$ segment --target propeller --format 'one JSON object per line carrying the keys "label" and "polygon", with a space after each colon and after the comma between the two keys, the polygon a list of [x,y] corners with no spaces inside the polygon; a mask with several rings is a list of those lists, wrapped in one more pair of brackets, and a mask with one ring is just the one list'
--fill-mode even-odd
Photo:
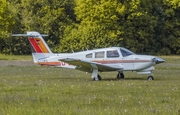
{"label": "propeller", "polygon": [[157,64],[164,63],[166,61],[164,59],[157,57],[156,57],[151,60]]}

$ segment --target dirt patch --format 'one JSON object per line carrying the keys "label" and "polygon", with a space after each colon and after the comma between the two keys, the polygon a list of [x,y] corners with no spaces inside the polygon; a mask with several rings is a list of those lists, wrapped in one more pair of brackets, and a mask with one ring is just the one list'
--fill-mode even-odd
{"label": "dirt patch", "polygon": [[34,66],[35,65],[32,60],[0,60],[0,66]]}

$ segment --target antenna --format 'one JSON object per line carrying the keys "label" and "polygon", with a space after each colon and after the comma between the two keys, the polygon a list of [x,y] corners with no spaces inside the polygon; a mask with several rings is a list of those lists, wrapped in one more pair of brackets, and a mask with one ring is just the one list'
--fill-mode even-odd
{"label": "antenna", "polygon": [[72,53],[74,53],[74,52],[71,48]]}

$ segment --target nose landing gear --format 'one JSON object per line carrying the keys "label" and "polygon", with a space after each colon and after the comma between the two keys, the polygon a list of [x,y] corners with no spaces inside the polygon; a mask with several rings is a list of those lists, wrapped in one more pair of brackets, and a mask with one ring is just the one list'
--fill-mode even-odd
{"label": "nose landing gear", "polygon": [[154,78],[151,74],[147,79],[149,81],[155,80],[154,79]]}

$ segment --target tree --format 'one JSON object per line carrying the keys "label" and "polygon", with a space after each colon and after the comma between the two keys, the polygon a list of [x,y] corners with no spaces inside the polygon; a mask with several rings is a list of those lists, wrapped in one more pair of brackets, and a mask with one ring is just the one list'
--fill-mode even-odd
{"label": "tree", "polygon": [[142,1],[144,0],[131,0],[133,1],[128,1],[124,3],[126,11],[125,12],[124,19],[124,23],[121,23],[124,29],[124,32],[122,37],[124,38],[123,41],[123,46],[128,48],[138,53],[146,53],[151,51],[153,46],[154,40],[153,41],[154,35],[154,27],[156,26],[157,22],[156,17],[152,16],[150,10],[151,12],[151,6],[147,6],[152,4],[151,1],[152,0],[146,1],[148,0]]}
{"label": "tree", "polygon": [[[16,22],[14,27],[11,31],[13,32],[11,33],[25,33],[28,31],[37,31],[41,33],[49,34],[48,40],[46,37],[45,39],[52,49],[53,51],[57,51],[57,48],[60,40],[63,36],[63,32],[65,27],[70,23],[71,23],[71,20],[65,11],[70,11],[64,6],[67,6],[73,2],[68,3],[69,1],[70,0],[63,1],[65,0],[55,0],[51,1],[47,0],[42,1],[40,0],[31,0],[27,1],[21,0],[15,0],[10,2],[11,10],[12,13],[13,11],[15,22]],[[30,51],[28,40],[19,40],[23,38],[17,37],[13,38],[8,40],[12,42],[12,45],[15,41],[16,43],[12,46],[9,41],[6,47],[6,51],[7,53],[18,54],[29,54]],[[17,42],[18,40],[22,42]]]}
{"label": "tree", "polygon": [[11,33],[25,33],[28,31],[36,31],[50,35],[45,39],[54,52],[66,52],[72,49],[76,51],[103,47],[120,46],[125,47],[139,53],[171,54],[180,54],[180,34],[179,30],[180,26],[180,4],[178,0],[127,0],[63,0],[31,0],[27,1],[23,0],[0,0],[0,53],[13,54],[29,54],[30,50],[28,41],[26,38],[14,37],[10,37]]}
{"label": "tree", "polygon": [[[123,7],[121,3],[120,3],[116,0],[111,1],[101,0],[98,1],[94,0],[85,0],[87,1],[81,0],[77,0],[75,3],[76,5],[74,9],[75,10],[76,18],[78,23],[68,27],[65,32],[64,37],[61,42],[61,46],[64,47],[64,46],[67,48],[62,48],[61,50],[66,51],[70,51],[70,48],[73,49],[77,50],[81,50],[87,47],[88,49],[92,49],[102,47],[118,46],[119,41],[123,39],[118,37],[120,36],[118,35],[122,34],[121,29],[122,28],[118,26],[118,20],[119,20],[117,16],[118,15],[123,13]],[[68,44],[68,42],[72,43],[73,44]],[[68,48],[69,48],[69,49],[65,49]]]}
{"label": "tree", "polygon": [[180,5],[179,1],[175,0],[170,1],[164,0],[164,5],[166,5],[166,9],[164,10],[165,14],[165,25],[164,38],[165,44],[164,42],[165,47],[161,53],[166,54],[167,50],[164,50],[166,48],[169,48],[167,49],[171,52],[168,54],[180,54],[180,34],[179,30],[180,26]]}
{"label": "tree", "polygon": [[12,28],[15,23],[15,19],[14,21],[12,13],[9,11],[9,2],[8,2],[5,0],[0,0],[0,53],[2,53],[5,47],[6,41],[5,43],[6,39],[7,38],[9,37],[9,33],[12,29]]}
{"label": "tree", "polygon": [[154,47],[157,49],[153,51],[156,52],[160,54],[170,55],[171,54],[180,54],[180,35],[179,31],[180,23],[179,24],[180,19],[179,17],[180,15],[179,10],[180,12],[179,2],[174,0],[170,1],[166,0],[159,0],[159,2],[156,2],[152,11],[152,14],[157,17],[157,25],[155,29],[155,36],[154,38],[155,42]]}

